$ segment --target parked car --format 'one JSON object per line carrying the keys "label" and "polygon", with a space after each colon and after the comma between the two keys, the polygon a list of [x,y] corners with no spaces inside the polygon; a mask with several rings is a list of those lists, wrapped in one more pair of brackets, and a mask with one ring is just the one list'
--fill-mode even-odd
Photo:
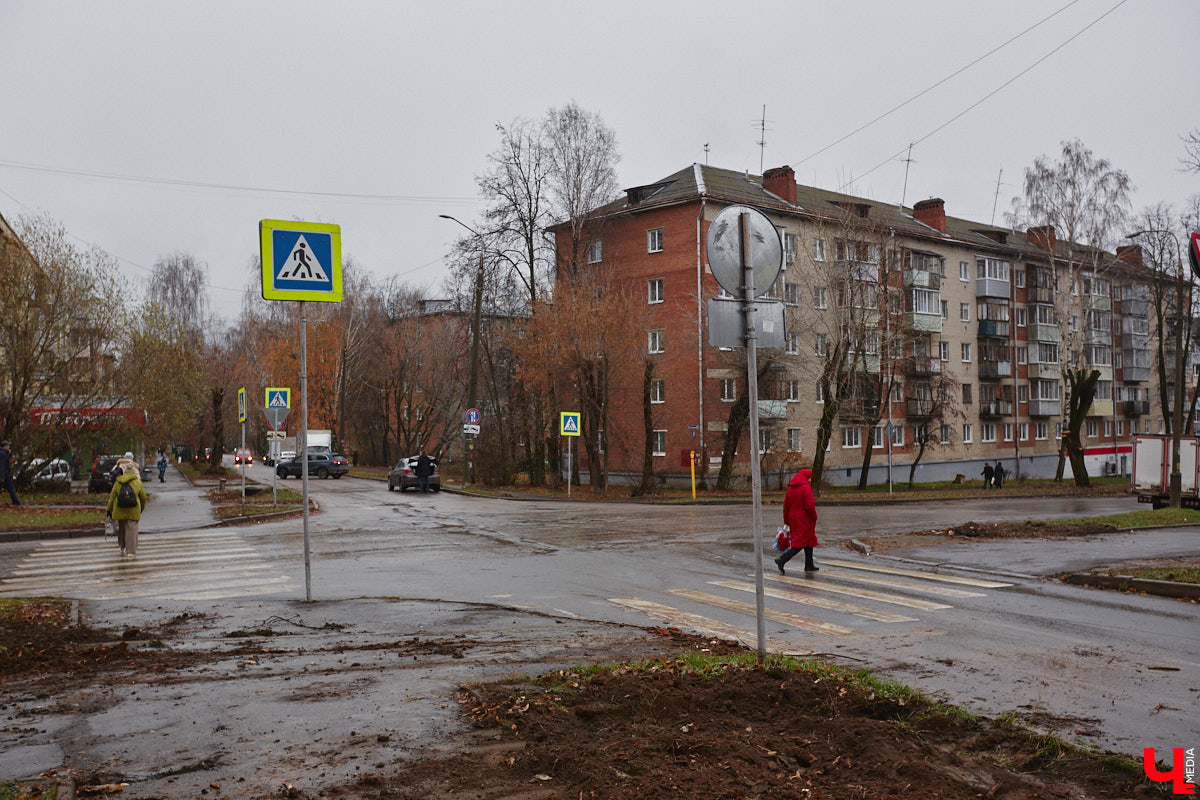
{"label": "parked car", "polygon": [[[399,460],[388,472],[388,490],[393,491],[397,489],[404,491],[410,488],[416,489],[420,487],[416,473],[417,455]],[[432,471],[429,477],[429,488],[433,491],[440,491],[440,473],[436,460],[432,459]]]}
{"label": "parked car", "polygon": [[253,463],[253,456],[251,452],[248,448],[235,448],[234,461],[236,466],[243,463],[250,465]]}
{"label": "parked car", "polygon": [[[349,472],[349,463],[344,456],[337,454],[315,453],[308,455],[308,469],[309,475],[324,479],[330,477],[337,479]],[[278,477],[285,479],[289,477],[301,477],[302,463],[298,457],[285,461],[281,461],[275,470]]]}
{"label": "parked car", "polygon": [[62,459],[53,459],[48,462],[44,459],[37,459],[31,463],[31,467],[36,470],[31,482],[33,486],[38,488],[69,489],[71,481],[71,468],[69,463]]}
{"label": "parked car", "polygon": [[289,450],[285,450],[280,453],[279,461],[282,462],[293,460],[297,457],[296,451]]}
{"label": "parked car", "polygon": [[112,472],[121,456],[117,455],[103,455],[95,457],[89,478],[88,493],[109,493],[113,485],[113,477]]}

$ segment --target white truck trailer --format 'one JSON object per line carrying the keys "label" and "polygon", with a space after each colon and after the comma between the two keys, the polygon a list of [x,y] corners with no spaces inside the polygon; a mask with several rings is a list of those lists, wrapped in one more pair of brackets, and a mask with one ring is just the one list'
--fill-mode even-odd
{"label": "white truck trailer", "polygon": [[[1169,506],[1172,447],[1172,437],[1160,435],[1138,435],[1133,438],[1133,460],[1132,483],[1139,502],[1152,504],[1155,509]],[[1200,441],[1197,437],[1182,436],[1180,442],[1181,506],[1191,508],[1200,508],[1200,500],[1198,476]]]}

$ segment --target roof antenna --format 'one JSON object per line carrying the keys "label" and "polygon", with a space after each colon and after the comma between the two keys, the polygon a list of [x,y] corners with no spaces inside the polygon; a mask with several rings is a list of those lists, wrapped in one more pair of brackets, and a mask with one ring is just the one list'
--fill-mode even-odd
{"label": "roof antenna", "polygon": [[760,138],[756,143],[760,148],[760,167],[759,174],[761,175],[763,171],[764,157],[766,139],[765,134],[767,123],[772,122],[765,118],[765,103],[762,108],[762,117],[758,120],[754,121],[758,126],[760,130]]}
{"label": "roof antenna", "polygon": [[904,183],[903,186],[901,207],[904,208],[906,200],[907,184],[909,173],[909,167],[914,161],[911,157],[913,142],[908,147],[908,154],[906,158],[902,160],[906,163]]}
{"label": "roof antenna", "polygon": [[703,147],[705,154],[705,164],[707,167],[708,163],[709,148],[710,150],[709,143],[706,142]]}
{"label": "roof antenna", "polygon": [[995,215],[998,202],[998,197],[1001,185],[1001,181],[1003,173],[1003,167],[1001,166],[998,177],[995,193],[991,224],[994,226]]}

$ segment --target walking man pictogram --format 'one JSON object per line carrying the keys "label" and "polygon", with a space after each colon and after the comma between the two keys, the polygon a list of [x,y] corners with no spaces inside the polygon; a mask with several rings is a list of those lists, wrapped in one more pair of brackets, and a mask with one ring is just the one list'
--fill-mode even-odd
{"label": "walking man pictogram", "polygon": [[298,261],[300,266],[293,271],[293,277],[299,277],[299,268],[303,267],[306,272],[305,278],[312,278],[312,268],[308,261],[308,254],[306,250],[306,243],[301,241],[297,249],[292,254],[292,258]]}

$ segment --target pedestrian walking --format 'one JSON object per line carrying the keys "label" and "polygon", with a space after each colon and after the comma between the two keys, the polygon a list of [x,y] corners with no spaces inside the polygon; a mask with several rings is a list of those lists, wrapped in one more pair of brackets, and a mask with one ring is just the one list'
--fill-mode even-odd
{"label": "pedestrian walking", "polygon": [[123,458],[118,461],[118,466],[123,473],[115,480],[107,505],[107,516],[115,522],[117,529],[117,539],[122,556],[136,556],[138,545],[138,529],[142,512],[148,500],[144,487],[140,479],[138,465],[128,458]]}
{"label": "pedestrian walking", "polygon": [[425,493],[429,491],[429,478],[432,472],[433,461],[422,448],[417,459],[415,467],[415,472],[418,479],[418,485],[420,492]]}
{"label": "pedestrian walking", "polygon": [[157,464],[159,479],[160,482],[165,482],[165,475],[168,465],[168,461],[165,453],[160,452]]}
{"label": "pedestrian walking", "polygon": [[818,517],[815,505],[815,499],[811,484],[811,469],[801,469],[792,477],[785,495],[783,506],[783,521],[789,528],[789,548],[780,556],[774,560],[780,573],[785,574],[785,565],[793,557],[802,551],[805,555],[805,572],[814,572],[819,570],[813,562],[813,548],[819,544],[814,530]]}
{"label": "pedestrian walking", "polygon": [[988,488],[993,485],[994,475],[994,470],[991,464],[985,463],[982,471],[984,488]]}
{"label": "pedestrian walking", "polygon": [[11,441],[5,440],[0,443],[0,482],[9,495],[12,505],[20,507],[21,503],[16,492],[15,485],[12,474],[11,455]]}
{"label": "pedestrian walking", "polygon": [[1002,484],[1006,473],[1001,461],[998,460],[995,465],[994,470],[994,475],[993,479],[995,488],[998,489],[1002,488]]}

